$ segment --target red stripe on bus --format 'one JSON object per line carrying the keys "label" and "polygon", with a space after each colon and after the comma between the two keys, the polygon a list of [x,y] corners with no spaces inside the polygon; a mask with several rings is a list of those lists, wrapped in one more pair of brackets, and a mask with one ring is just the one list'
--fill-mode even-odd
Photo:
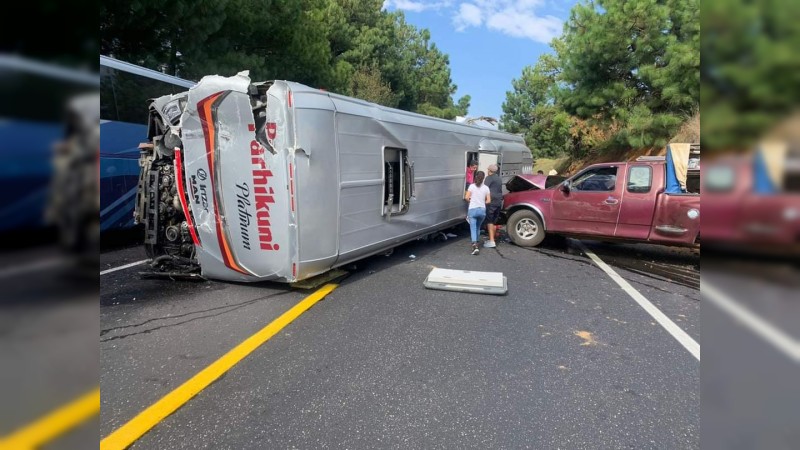
{"label": "red stripe on bus", "polygon": [[214,186],[215,163],[213,150],[214,146],[216,130],[213,124],[212,108],[214,104],[225,92],[219,92],[209,96],[197,103],[197,107],[204,134],[204,138],[209,169],[209,177],[211,186],[217,234],[217,238],[224,264],[231,269],[244,274],[249,274],[237,264],[222,229],[222,221],[219,212],[216,196],[216,190]]}
{"label": "red stripe on bus", "polygon": [[176,183],[180,202],[188,227],[191,236],[195,245],[200,247],[200,240],[196,233],[194,223],[193,225],[193,220],[187,205],[184,184],[181,149],[175,147],[175,161],[174,165],[176,174]]}

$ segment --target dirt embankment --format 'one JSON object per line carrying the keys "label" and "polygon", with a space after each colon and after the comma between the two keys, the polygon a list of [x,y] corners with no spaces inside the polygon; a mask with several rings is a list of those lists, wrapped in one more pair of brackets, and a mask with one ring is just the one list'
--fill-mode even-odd
{"label": "dirt embankment", "polygon": [[[534,173],[541,169],[546,175],[553,168],[562,176],[569,176],[574,174],[582,168],[592,164],[619,161],[632,161],[641,156],[664,156],[666,152],[666,147],[648,148],[641,149],[621,148],[601,153],[590,151],[588,156],[578,159],[567,157],[555,159],[537,158],[534,164]],[[669,142],[683,142],[698,143],[700,138],[700,114],[696,113],[685,122]]]}

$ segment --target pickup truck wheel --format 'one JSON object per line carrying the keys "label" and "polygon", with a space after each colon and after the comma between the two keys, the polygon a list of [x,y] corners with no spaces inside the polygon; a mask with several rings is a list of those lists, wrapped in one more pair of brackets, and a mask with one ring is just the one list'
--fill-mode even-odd
{"label": "pickup truck wheel", "polygon": [[507,230],[513,242],[519,246],[530,247],[539,245],[545,237],[545,230],[539,217],[533,212],[529,210],[521,210],[512,214],[508,221]]}

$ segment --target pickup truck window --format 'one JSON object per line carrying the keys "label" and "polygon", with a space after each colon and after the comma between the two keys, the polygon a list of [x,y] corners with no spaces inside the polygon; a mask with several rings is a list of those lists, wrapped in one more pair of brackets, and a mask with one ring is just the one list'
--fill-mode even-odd
{"label": "pickup truck window", "polygon": [[735,181],[735,173],[732,167],[725,165],[717,165],[709,168],[703,178],[705,182],[704,190],[708,192],[721,193],[729,192],[733,190]]}
{"label": "pickup truck window", "polygon": [[628,192],[635,193],[646,193],[650,192],[652,185],[652,168],[649,166],[631,166],[630,168],[627,186]]}
{"label": "pickup truck window", "polygon": [[615,190],[617,169],[616,167],[602,167],[589,170],[585,172],[575,179],[572,184],[572,189],[579,191],[592,191],[609,192]]}
{"label": "pickup truck window", "polygon": [[701,182],[700,171],[698,170],[689,170],[687,176],[687,192],[694,194],[700,194],[701,185],[700,180]]}

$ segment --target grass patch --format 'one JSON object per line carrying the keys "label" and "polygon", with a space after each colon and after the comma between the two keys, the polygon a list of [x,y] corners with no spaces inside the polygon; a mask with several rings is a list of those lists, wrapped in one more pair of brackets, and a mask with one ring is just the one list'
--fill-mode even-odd
{"label": "grass patch", "polygon": [[570,158],[565,156],[565,157],[555,159],[543,158],[538,158],[535,160],[533,170],[534,174],[540,170],[544,172],[544,174],[548,174],[550,170],[555,169],[558,173],[560,175],[569,167],[570,163]]}

